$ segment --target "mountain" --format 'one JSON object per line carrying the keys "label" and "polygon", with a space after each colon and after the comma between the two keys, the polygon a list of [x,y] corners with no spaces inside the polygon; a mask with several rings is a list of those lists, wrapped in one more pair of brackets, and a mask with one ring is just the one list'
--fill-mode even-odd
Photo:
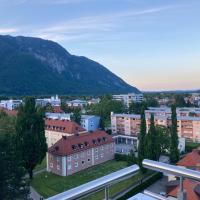
{"label": "mountain", "polygon": [[140,92],[137,88],[130,86],[117,76],[100,64],[85,57],[72,55],[61,46],[53,41],[45,40],[39,38],[25,37],[20,36],[16,37],[8,36],[0,36],[0,95],[20,95],[61,94],[96,94],[115,93]]}

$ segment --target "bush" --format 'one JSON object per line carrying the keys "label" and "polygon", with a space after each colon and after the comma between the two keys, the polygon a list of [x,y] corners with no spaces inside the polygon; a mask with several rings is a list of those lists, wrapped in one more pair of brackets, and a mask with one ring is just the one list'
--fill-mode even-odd
{"label": "bush", "polygon": [[185,150],[187,153],[193,151],[191,150],[197,149],[200,145],[199,143],[190,142],[186,142],[186,146]]}

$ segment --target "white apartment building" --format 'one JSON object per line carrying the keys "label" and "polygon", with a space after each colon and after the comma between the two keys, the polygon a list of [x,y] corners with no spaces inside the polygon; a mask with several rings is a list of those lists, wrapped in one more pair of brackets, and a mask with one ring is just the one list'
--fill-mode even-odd
{"label": "white apartment building", "polygon": [[61,106],[61,100],[58,96],[58,95],[54,96],[50,97],[52,98],[37,99],[36,100],[36,105],[39,105],[43,107],[47,105],[48,104],[50,104],[52,106]]}
{"label": "white apartment building", "polygon": [[118,101],[122,101],[123,102],[125,106],[129,107],[129,106],[132,102],[141,103],[143,100],[143,94],[141,93],[129,93],[129,94],[113,95],[113,99]]}
{"label": "white apartment building", "polygon": [[100,122],[100,118],[99,116],[89,115],[81,115],[81,126],[88,131],[94,131],[98,129],[99,127]]}
{"label": "white apartment building", "polygon": [[73,113],[56,113],[46,112],[45,115],[46,118],[48,119],[52,119],[67,120],[71,120],[71,115],[72,117]]}
{"label": "white apartment building", "polygon": [[82,108],[87,105],[87,101],[83,100],[75,99],[77,100],[67,101],[66,103],[68,107],[77,108]]}
{"label": "white apartment building", "polygon": [[2,100],[0,103],[0,107],[4,108],[8,110],[13,110],[20,106],[23,102],[22,100],[14,100],[10,99],[12,100]]}

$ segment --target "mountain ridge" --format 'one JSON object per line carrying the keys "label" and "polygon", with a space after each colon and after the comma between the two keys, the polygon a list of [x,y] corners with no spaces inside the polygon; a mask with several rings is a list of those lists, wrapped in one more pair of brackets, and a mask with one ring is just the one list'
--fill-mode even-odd
{"label": "mountain ridge", "polygon": [[57,43],[49,40],[38,38],[19,36],[15,37],[7,35],[5,36],[0,35],[0,95],[34,95],[49,94],[90,94],[123,93],[132,92],[141,93],[138,89],[128,84],[102,65],[86,57],[82,56],[71,55],[67,50]]}

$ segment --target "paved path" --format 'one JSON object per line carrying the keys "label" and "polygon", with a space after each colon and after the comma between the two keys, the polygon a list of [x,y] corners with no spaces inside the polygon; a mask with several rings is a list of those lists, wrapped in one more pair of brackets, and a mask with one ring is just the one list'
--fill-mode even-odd
{"label": "paved path", "polygon": [[[31,186],[30,187],[30,197],[34,200],[41,200],[42,196]],[[41,173],[46,171],[46,168],[42,169],[38,171],[33,172],[34,175]]]}

